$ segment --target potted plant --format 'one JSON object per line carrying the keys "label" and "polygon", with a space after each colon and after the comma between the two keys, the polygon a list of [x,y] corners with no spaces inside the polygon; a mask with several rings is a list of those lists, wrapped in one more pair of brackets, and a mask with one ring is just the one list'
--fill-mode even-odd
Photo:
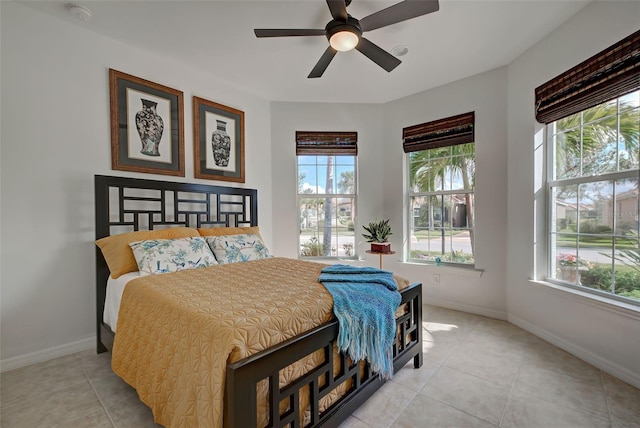
{"label": "potted plant", "polygon": [[569,281],[575,283],[580,283],[580,278],[581,272],[590,270],[593,267],[591,263],[581,257],[577,257],[572,254],[562,253],[556,256],[556,257],[560,275],[558,279]]}
{"label": "potted plant", "polygon": [[367,233],[363,233],[362,235],[367,241],[371,243],[371,252],[390,253],[391,251],[391,247],[388,241],[388,237],[392,234],[390,225],[389,224],[390,219],[380,220],[381,221],[370,222],[368,226],[363,226],[363,227]]}

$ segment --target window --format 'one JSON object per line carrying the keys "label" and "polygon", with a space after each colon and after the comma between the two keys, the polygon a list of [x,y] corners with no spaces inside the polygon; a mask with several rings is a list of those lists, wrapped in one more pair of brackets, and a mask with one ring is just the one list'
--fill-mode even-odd
{"label": "window", "polygon": [[357,133],[305,132],[296,132],[298,188],[297,197],[299,213],[299,254],[300,258],[313,257],[355,257],[356,191],[356,183]]}
{"label": "window", "polygon": [[546,149],[548,162],[547,183],[547,195],[549,212],[547,278],[559,284],[633,303],[640,304],[640,196],[640,86],[637,79],[640,63],[636,60],[640,52],[640,32],[637,32],[565,73],[536,89],[537,120],[547,124]]}
{"label": "window", "polygon": [[551,169],[548,184],[548,196],[550,203],[550,263],[549,278],[630,298],[640,301],[640,285],[639,218],[639,199],[640,179],[638,137],[640,133],[640,91],[637,91],[548,124],[548,147]]}
{"label": "window", "polygon": [[409,212],[408,227],[408,260],[474,266],[474,203],[475,169],[474,112],[410,127],[403,130],[403,147],[408,159],[407,176]]}

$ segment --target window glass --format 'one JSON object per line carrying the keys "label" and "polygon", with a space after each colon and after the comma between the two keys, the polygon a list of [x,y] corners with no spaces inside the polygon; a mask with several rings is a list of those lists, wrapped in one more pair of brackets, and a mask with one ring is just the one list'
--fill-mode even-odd
{"label": "window glass", "polygon": [[562,283],[640,303],[640,225],[639,218],[640,196],[639,144],[640,128],[640,90],[588,109],[548,125],[552,166],[548,183],[550,217],[549,244],[550,250],[549,277]]}
{"label": "window glass", "polygon": [[337,155],[335,156],[298,156],[298,207],[300,215],[299,240],[299,256],[303,258],[312,257],[355,257],[356,188],[356,167],[355,156]]}
{"label": "window glass", "polygon": [[409,260],[469,265],[474,265],[474,244],[473,217],[475,174],[475,144],[471,143],[408,153],[409,215]]}

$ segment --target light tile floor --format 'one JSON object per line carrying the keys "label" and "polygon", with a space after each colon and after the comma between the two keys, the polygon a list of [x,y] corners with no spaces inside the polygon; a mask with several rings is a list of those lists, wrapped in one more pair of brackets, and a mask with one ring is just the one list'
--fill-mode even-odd
{"label": "light tile floor", "polygon": [[[518,427],[564,428],[573,427],[640,427],[640,391],[544,341],[506,322],[436,307],[425,306],[424,341],[425,360],[422,369],[416,370],[409,364],[343,423],[340,428],[415,427]],[[5,373],[0,376],[0,425],[5,428],[66,427],[97,427],[142,428],[155,426],[150,410],[138,400],[136,392],[110,371],[110,354],[96,355],[94,351],[87,351]]]}

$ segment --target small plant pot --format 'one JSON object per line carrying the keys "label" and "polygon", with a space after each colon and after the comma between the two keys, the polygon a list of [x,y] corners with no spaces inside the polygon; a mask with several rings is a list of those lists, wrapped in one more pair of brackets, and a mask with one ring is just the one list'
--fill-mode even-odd
{"label": "small plant pot", "polygon": [[371,251],[373,252],[386,253],[390,253],[391,251],[391,244],[388,242],[384,243],[371,243]]}

